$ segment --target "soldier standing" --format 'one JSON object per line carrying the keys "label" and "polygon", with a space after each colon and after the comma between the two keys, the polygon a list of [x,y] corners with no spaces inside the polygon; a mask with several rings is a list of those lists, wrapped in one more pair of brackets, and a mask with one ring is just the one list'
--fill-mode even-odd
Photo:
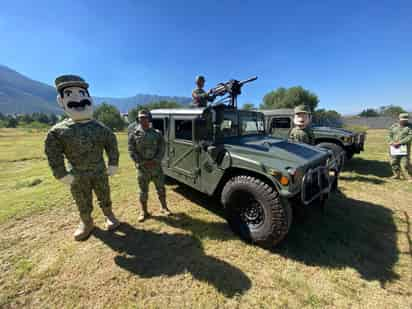
{"label": "soldier standing", "polygon": [[294,110],[294,121],[295,127],[291,131],[289,135],[289,139],[293,141],[298,142],[314,145],[315,141],[313,130],[309,127],[310,121],[310,112],[308,108],[304,105],[298,105]]}
{"label": "soldier standing", "polygon": [[212,102],[215,98],[215,96],[214,96],[209,93],[205,92],[203,88],[204,88],[205,80],[204,76],[200,75],[196,77],[196,84],[198,86],[194,89],[192,93],[193,105],[197,107],[206,107],[208,102]]}
{"label": "soldier standing", "polygon": [[[50,168],[57,179],[71,187],[71,192],[79,211],[80,217],[80,224],[74,233],[75,240],[82,240],[88,237],[94,228],[93,220],[91,216],[92,210],[92,190],[96,194],[99,205],[106,218],[106,226],[109,231],[118,227],[120,223],[113,214],[108,176],[114,175],[118,169],[119,155],[116,137],[112,131],[101,123],[93,119],[93,101],[88,91],[88,85],[81,77],[73,75],[64,75],[56,78],[55,83],[58,94],[57,99],[59,104],[70,118],[66,119],[52,127],[48,133],[45,142],[45,150]],[[108,155],[108,167],[107,169],[103,158],[103,150]],[[64,158],[69,162],[70,169],[66,170]]]}
{"label": "soldier standing", "polygon": [[393,174],[392,179],[400,179],[402,174],[404,178],[408,179],[409,182],[412,182],[412,173],[410,163],[410,151],[412,139],[412,129],[408,125],[409,116],[408,113],[401,113],[399,116],[399,122],[392,125],[389,130],[388,138],[391,151],[390,156],[390,162],[394,176]]}
{"label": "soldier standing", "polygon": [[164,155],[165,149],[165,143],[160,131],[154,129],[150,126],[151,118],[150,112],[146,111],[140,111],[138,115],[139,124],[134,128],[132,128],[128,135],[128,147],[129,155],[135,163],[138,171],[138,183],[140,191],[141,214],[138,219],[139,222],[142,222],[150,215],[147,209],[148,191],[150,182],[153,181],[157,191],[161,206],[161,212],[166,215],[170,215],[171,213],[167,207],[164,177],[161,165],[161,161]]}

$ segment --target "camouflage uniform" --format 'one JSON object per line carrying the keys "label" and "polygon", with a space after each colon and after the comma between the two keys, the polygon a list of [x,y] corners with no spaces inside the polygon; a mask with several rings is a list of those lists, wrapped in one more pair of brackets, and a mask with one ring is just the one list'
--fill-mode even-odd
{"label": "camouflage uniform", "polygon": [[212,102],[215,98],[207,93],[202,89],[201,88],[197,88],[193,90],[192,95],[193,101],[193,105],[197,107],[206,107],[208,102]]}
{"label": "camouflage uniform", "polygon": [[[98,202],[104,213],[111,208],[110,188],[105,163],[103,157],[103,149],[107,152],[109,166],[118,166],[119,156],[116,137],[112,131],[98,121],[94,120],[84,123],[75,122],[69,118],[55,125],[48,133],[45,142],[45,151],[54,176],[59,180],[70,173],[74,176],[74,180],[71,186],[71,192],[80,213],[80,217],[84,220],[90,220],[92,209],[92,190],[97,195]],[[71,170],[67,171],[64,162],[64,156],[68,161]]]}
{"label": "camouflage uniform", "polygon": [[398,143],[402,145],[407,145],[407,155],[401,156],[390,156],[390,163],[394,174],[394,178],[400,178],[401,172],[407,179],[412,179],[412,173],[410,165],[410,151],[412,139],[412,129],[406,125],[402,127],[397,123],[393,125],[389,130],[388,139],[389,143]]}
{"label": "camouflage uniform", "polygon": [[313,145],[315,144],[315,139],[313,131],[310,127],[305,127],[307,128],[302,129],[298,127],[294,127],[291,131],[289,135],[289,139],[293,141]]}
{"label": "camouflage uniform", "polygon": [[[200,75],[196,77],[197,88],[195,88],[192,92],[193,106],[198,107],[206,107],[208,102],[212,102],[215,98],[215,97],[210,95],[210,94],[205,92],[202,88],[204,84],[205,79],[204,76]],[[200,85],[199,82],[203,82]]]}
{"label": "camouflage uniform", "polygon": [[161,165],[161,162],[165,152],[165,143],[160,131],[150,128],[145,130],[139,125],[131,127],[128,136],[128,148],[129,154],[133,161],[135,162],[138,173],[137,179],[140,189],[140,201],[142,208],[143,216],[147,214],[147,205],[149,184],[152,180],[155,185],[161,205],[162,209],[168,212],[166,200],[165,185],[164,176]]}

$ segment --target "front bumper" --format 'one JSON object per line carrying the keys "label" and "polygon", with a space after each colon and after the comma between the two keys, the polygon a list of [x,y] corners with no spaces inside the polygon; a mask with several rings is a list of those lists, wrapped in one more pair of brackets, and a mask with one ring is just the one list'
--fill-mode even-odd
{"label": "front bumper", "polygon": [[329,174],[329,168],[324,166],[320,166],[313,169],[308,170],[303,177],[301,187],[301,199],[304,205],[308,205],[309,204],[316,199],[324,195],[328,194],[331,190],[331,178]]}
{"label": "front bumper", "polygon": [[364,151],[364,146],[366,138],[366,134],[364,133],[359,133],[358,135],[357,133],[356,139],[354,145],[355,154],[356,153],[361,153],[359,152]]}

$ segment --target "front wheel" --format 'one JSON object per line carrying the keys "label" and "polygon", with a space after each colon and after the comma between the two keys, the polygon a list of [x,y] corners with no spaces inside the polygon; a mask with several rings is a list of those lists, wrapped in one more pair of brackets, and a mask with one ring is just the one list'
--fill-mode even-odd
{"label": "front wheel", "polygon": [[337,168],[338,172],[340,172],[342,170],[344,163],[345,150],[339,145],[332,143],[327,142],[323,142],[316,145],[317,146],[324,149],[331,150],[333,154],[333,158],[336,160]]}
{"label": "front wheel", "polygon": [[266,183],[261,180],[251,176],[242,175],[231,178],[225,185],[222,192],[222,203],[225,207],[226,215],[228,222],[232,229],[244,239],[266,247],[272,247],[281,241],[288,234],[292,219],[292,212],[288,203],[282,202],[277,191]]}

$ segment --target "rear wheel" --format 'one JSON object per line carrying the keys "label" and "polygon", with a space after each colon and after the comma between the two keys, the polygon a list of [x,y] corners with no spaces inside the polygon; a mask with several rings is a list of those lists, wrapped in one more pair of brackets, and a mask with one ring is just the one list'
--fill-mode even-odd
{"label": "rear wheel", "polygon": [[292,219],[292,212],[289,203],[282,202],[277,191],[263,181],[252,176],[244,176],[232,177],[224,187],[222,193],[222,203],[225,207],[228,222],[232,229],[244,239],[267,247],[272,247],[281,241],[288,234]]}

